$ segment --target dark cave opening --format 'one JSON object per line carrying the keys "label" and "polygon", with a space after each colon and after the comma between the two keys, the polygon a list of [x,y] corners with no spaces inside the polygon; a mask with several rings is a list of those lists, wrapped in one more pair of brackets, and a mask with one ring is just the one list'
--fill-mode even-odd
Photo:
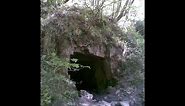
{"label": "dark cave opening", "polygon": [[[85,90],[91,93],[98,93],[106,89],[108,85],[108,79],[106,75],[106,71],[107,67],[105,60],[105,58],[100,57],[90,54],[84,54],[76,52],[74,52],[74,54],[70,56],[71,60],[73,58],[78,59],[77,64],[80,64],[84,66],[90,66],[90,68],[84,67],[86,68],[80,68],[76,71],[72,70],[68,70],[68,74],[70,75],[71,80],[75,81],[76,82],[76,86],[77,90]],[[72,60],[71,63],[73,63]]]}

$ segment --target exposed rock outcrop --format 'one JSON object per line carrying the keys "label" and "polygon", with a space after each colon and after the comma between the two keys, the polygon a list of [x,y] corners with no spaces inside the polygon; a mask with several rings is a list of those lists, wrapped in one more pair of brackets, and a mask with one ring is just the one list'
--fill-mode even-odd
{"label": "exposed rock outcrop", "polygon": [[[110,80],[110,84],[114,76],[119,74],[119,66],[122,61],[122,54],[124,50],[124,44],[119,38],[118,40],[118,36],[123,36],[123,34],[121,30],[117,27],[116,23],[110,22],[108,18],[104,17],[102,18],[96,17],[87,9],[80,9],[73,7],[74,8],[69,8],[61,10],[53,15],[50,19],[47,20],[47,24],[43,25],[42,30],[42,41],[43,45],[42,46],[42,50],[46,52],[47,52],[48,47],[50,50],[51,48],[55,49],[60,57],[70,59],[70,56],[74,54],[76,52],[84,54],[90,54],[104,58],[105,58],[104,66],[105,70],[106,78],[108,80]],[[97,76],[101,74],[98,70],[97,75]],[[50,39],[47,38],[50,37]]]}

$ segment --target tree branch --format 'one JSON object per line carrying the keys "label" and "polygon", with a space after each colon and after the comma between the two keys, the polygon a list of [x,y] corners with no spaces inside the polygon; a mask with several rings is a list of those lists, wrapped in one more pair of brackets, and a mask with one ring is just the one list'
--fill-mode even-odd
{"label": "tree branch", "polygon": [[134,1],[135,0],[127,0],[125,3],[125,4],[122,9],[120,14],[119,14],[115,20],[116,20],[117,23],[121,18],[127,14],[130,8]]}

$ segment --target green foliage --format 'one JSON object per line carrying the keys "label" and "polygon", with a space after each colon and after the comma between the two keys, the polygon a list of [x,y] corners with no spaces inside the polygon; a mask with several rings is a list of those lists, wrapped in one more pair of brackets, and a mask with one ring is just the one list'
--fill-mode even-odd
{"label": "green foliage", "polygon": [[[56,53],[52,53],[50,57],[49,55],[50,61],[46,61],[48,65],[58,68],[62,68],[63,67],[68,69],[75,68],[79,68],[79,64],[73,63],[69,63],[67,60],[58,58],[56,55]],[[77,59],[72,59],[73,61],[76,60],[77,62]]]}
{"label": "green foliage", "polygon": [[41,106],[43,106],[47,105],[51,103],[51,95],[49,95],[49,93],[48,89],[42,89],[41,92],[41,99],[42,97],[41,102]]}
{"label": "green foliage", "polygon": [[136,29],[130,28],[126,33],[124,37],[127,42],[127,52],[125,56],[125,62],[123,62],[122,66],[122,70],[124,70],[124,73],[126,77],[127,81],[129,81],[131,85],[135,86],[139,84],[143,83],[144,79],[144,43],[145,41],[143,36],[140,36],[142,35],[134,30]]}
{"label": "green foliage", "polygon": [[69,80],[69,78],[63,74],[61,73],[65,73],[64,70],[65,68],[74,67],[79,67],[78,64],[75,64],[69,63],[57,57],[55,53],[52,53],[48,55],[42,55],[41,60],[41,106],[47,106],[56,102],[59,100],[63,100],[64,103],[71,102],[69,101],[74,101],[74,99],[78,97],[78,94],[76,90],[75,91],[75,86],[73,82]]}
{"label": "green foliage", "polygon": [[45,20],[45,18],[53,13],[55,13],[53,12],[59,8],[57,7],[64,3],[64,0],[46,0],[48,1],[44,0],[41,0],[41,18],[44,18]]}
{"label": "green foliage", "polygon": [[76,63],[78,60],[79,59],[73,59],[75,58],[72,59],[70,60]]}
{"label": "green foliage", "polygon": [[137,21],[135,25],[135,30],[140,34],[143,36],[144,34],[144,20],[142,21]]}

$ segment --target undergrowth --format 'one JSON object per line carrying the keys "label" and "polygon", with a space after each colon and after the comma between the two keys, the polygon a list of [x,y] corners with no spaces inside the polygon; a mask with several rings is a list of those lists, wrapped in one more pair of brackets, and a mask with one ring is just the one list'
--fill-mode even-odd
{"label": "undergrowth", "polygon": [[67,74],[65,77],[64,70],[66,68],[70,68],[72,67],[77,68],[80,66],[77,64],[70,63],[57,57],[55,53],[52,53],[47,55],[42,55],[41,60],[41,106],[48,106],[52,104],[53,104],[59,100],[62,100],[64,104],[66,103],[73,102],[76,100],[74,99],[78,97],[78,94],[76,90],[75,91],[75,86],[73,82],[68,79]]}

